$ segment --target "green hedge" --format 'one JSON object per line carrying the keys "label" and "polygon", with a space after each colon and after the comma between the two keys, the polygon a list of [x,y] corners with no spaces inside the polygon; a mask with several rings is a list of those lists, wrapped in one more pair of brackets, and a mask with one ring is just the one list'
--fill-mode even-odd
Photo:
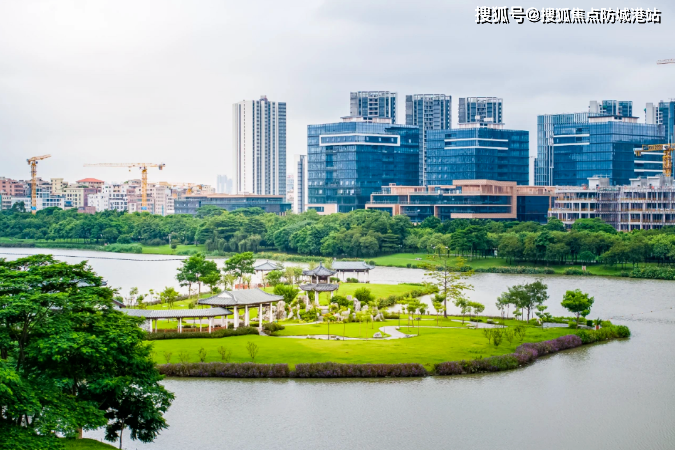
{"label": "green hedge", "polygon": [[144,339],[149,341],[154,340],[177,339],[209,338],[221,338],[233,336],[237,336],[251,334],[258,334],[258,329],[251,327],[242,327],[235,329],[226,329],[214,331],[212,333],[204,332],[192,332],[180,333],[176,332],[158,333],[146,333]]}
{"label": "green hedge", "polygon": [[479,273],[497,273],[520,274],[554,274],[555,272],[553,269],[549,268],[523,267],[525,266],[515,266],[513,267],[499,267],[479,268],[473,269]]}
{"label": "green hedge", "polygon": [[630,275],[633,278],[644,278],[655,279],[674,280],[675,276],[675,271],[673,268],[665,267],[645,267],[641,268],[636,267],[632,271]]}
{"label": "green hedge", "polygon": [[618,326],[612,325],[606,326],[602,326],[599,330],[579,330],[574,333],[581,339],[583,344],[587,344],[618,338],[626,338],[630,337],[631,333],[628,327],[622,325]]}
{"label": "green hedge", "polygon": [[105,247],[105,251],[109,252],[124,253],[131,253],[142,254],[142,246],[139,244],[111,244]]}

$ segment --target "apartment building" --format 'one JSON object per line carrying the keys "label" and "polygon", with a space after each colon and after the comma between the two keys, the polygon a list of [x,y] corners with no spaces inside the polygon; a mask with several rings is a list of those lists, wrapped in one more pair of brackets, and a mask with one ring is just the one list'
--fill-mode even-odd
{"label": "apartment building", "polygon": [[609,179],[604,177],[590,177],[588,186],[579,186],[557,187],[553,206],[549,212],[549,216],[558,218],[567,226],[571,226],[577,219],[588,218],[599,218],[615,227],[619,231],[629,231],[637,229],[648,229],[661,228],[675,223],[675,211],[674,179],[659,175],[655,176],[632,178],[628,186],[612,186]]}

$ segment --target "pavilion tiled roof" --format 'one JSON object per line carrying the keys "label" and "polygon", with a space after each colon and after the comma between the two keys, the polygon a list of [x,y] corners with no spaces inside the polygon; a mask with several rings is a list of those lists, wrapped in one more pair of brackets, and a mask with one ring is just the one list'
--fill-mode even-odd
{"label": "pavilion tiled roof", "polygon": [[192,309],[170,309],[166,310],[154,309],[133,309],[125,308],[119,310],[131,316],[138,317],[143,317],[147,319],[159,319],[182,318],[214,317],[221,316],[226,316],[232,314],[230,310],[218,307],[214,308]]}
{"label": "pavilion tiled roof", "polygon": [[255,272],[256,271],[267,271],[280,270],[284,267],[276,263],[268,261],[263,262],[265,263],[258,264],[260,265],[254,267]]}
{"label": "pavilion tiled roof", "polygon": [[224,291],[214,296],[204,299],[199,300],[197,304],[225,307],[225,306],[232,307],[236,306],[255,305],[276,302],[284,299],[283,296],[270,294],[259,289],[247,289],[243,290]]}
{"label": "pavilion tiled roof", "polygon": [[104,183],[104,181],[102,180],[97,179],[93,178],[84,178],[86,179],[77,180],[78,184],[80,182],[89,182],[100,183]]}
{"label": "pavilion tiled roof", "polygon": [[323,283],[307,283],[309,284],[300,285],[299,288],[304,291],[310,291],[325,292],[334,291],[339,289],[339,284]]}
{"label": "pavilion tiled roof", "polygon": [[336,274],[336,271],[327,268],[323,266],[321,262],[320,262],[318,267],[314,269],[309,270],[305,270],[303,271],[303,275],[308,276],[312,276],[327,277]]}
{"label": "pavilion tiled roof", "polygon": [[369,270],[373,269],[376,267],[365,263],[365,261],[334,261],[332,264],[333,268],[337,271]]}

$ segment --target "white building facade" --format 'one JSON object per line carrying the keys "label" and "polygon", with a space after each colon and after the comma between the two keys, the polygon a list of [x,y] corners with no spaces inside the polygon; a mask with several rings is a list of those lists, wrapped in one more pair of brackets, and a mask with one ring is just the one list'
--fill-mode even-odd
{"label": "white building facade", "polygon": [[286,102],[271,102],[263,95],[260,100],[238,102],[233,105],[233,154],[236,171],[234,191],[238,194],[285,195],[286,191]]}

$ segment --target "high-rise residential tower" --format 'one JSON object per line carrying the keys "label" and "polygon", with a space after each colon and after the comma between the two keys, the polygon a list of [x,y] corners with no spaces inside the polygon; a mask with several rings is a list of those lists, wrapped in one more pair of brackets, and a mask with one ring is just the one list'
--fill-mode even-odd
{"label": "high-rise residential tower", "polygon": [[599,105],[599,101],[590,100],[589,113],[592,114],[597,114],[611,116],[609,115],[627,117],[632,117],[633,101],[603,100]]}
{"label": "high-rise residential tower", "polygon": [[397,111],[396,107],[397,99],[397,93],[386,91],[359,91],[350,93],[350,116],[355,117],[360,117],[367,121],[374,118],[383,119],[390,119],[392,123],[396,123]]}
{"label": "high-rise residential tower", "polygon": [[245,193],[265,195],[285,195],[286,189],[286,102],[270,102],[265,95],[256,101],[244,101],[233,104],[233,139],[234,161],[236,170],[235,181],[235,193]]}
{"label": "high-rise residential tower", "polygon": [[307,155],[297,155],[296,160],[295,199],[294,200],[293,211],[298,214],[305,212],[307,208],[308,196],[308,179],[307,181],[308,174]]}
{"label": "high-rise residential tower", "polygon": [[427,143],[426,134],[428,130],[439,130],[450,129],[452,123],[451,104],[452,96],[443,94],[416,94],[406,96],[406,125],[411,125],[419,127],[421,139],[421,149],[419,157],[419,176],[421,186],[426,184],[425,174],[426,166]]}
{"label": "high-rise residential tower", "polygon": [[458,123],[461,128],[466,124],[470,124],[477,123],[485,125],[492,124],[503,124],[503,99],[495,97],[468,97],[459,99],[458,114]]}
{"label": "high-rise residential tower", "polygon": [[233,180],[226,175],[217,175],[216,192],[226,194],[233,194]]}

